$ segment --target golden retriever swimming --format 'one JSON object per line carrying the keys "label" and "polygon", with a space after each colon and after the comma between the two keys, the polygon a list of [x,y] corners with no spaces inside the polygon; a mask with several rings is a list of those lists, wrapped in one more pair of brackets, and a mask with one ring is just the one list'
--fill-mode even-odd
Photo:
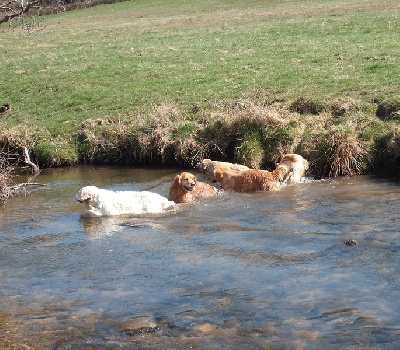
{"label": "golden retriever swimming", "polygon": [[183,172],[180,174],[175,176],[173,183],[171,185],[168,199],[177,203],[186,203],[191,202],[199,198],[211,198],[217,196],[218,192],[217,188],[214,187],[206,183],[197,181],[196,176],[188,172]]}
{"label": "golden retriever swimming", "polygon": [[301,155],[295,154],[287,154],[285,155],[284,155],[281,161],[278,166],[282,164],[285,164],[292,168],[292,170],[288,175],[286,179],[286,181],[292,183],[296,183],[301,182],[302,178],[304,177],[305,173],[309,168],[309,164],[307,160],[302,157]]}
{"label": "golden retriever swimming", "polygon": [[203,159],[197,166],[199,170],[203,171],[208,179],[212,182],[221,182],[221,177],[223,172],[231,170],[233,171],[250,170],[247,166],[235,163],[224,162],[218,161],[213,161],[210,159]]}
{"label": "golden retriever swimming", "polygon": [[221,174],[217,174],[216,178],[218,178],[221,183],[221,188],[225,190],[231,190],[239,192],[266,191],[274,191],[279,190],[283,182],[299,182],[308,168],[308,161],[301,156],[296,154],[286,154],[278,165],[276,169],[272,171],[253,169],[239,171],[227,170]]}

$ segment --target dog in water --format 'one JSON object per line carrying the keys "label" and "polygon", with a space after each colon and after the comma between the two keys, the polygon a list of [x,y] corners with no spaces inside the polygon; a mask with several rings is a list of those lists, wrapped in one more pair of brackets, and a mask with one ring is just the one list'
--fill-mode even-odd
{"label": "dog in water", "polygon": [[231,190],[239,192],[266,191],[275,191],[280,189],[283,182],[289,182],[293,183],[300,182],[305,173],[308,168],[308,161],[301,156],[296,154],[285,154],[276,169],[272,171],[253,169],[238,171],[230,169],[225,170],[221,173],[217,172],[215,176],[221,184],[221,188],[225,190]]}
{"label": "dog in water", "polygon": [[188,172],[183,172],[180,174],[175,176],[175,177],[169,191],[169,195],[168,199],[177,203],[186,203],[191,202],[197,199],[204,198],[209,198],[216,197],[218,193],[218,189],[206,183],[198,181],[197,180],[196,176]]}
{"label": "dog in water", "polygon": [[215,161],[208,159],[203,159],[196,167],[203,172],[210,182],[221,182],[221,176],[224,171],[235,171],[250,170],[247,166],[235,163],[224,162],[220,161]]}
{"label": "dog in water", "polygon": [[162,213],[167,209],[174,207],[175,203],[160,195],[159,194],[147,191],[113,191],[99,188],[95,186],[86,186],[81,188],[75,198],[79,202],[85,204],[88,213],[95,216],[110,216],[128,214],[151,214]]}

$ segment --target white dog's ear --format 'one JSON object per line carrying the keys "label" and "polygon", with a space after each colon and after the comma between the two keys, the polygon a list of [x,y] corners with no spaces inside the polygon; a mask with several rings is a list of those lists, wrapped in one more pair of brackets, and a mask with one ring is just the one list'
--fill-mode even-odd
{"label": "white dog's ear", "polygon": [[81,194],[81,199],[82,203],[84,201],[86,201],[90,199],[90,195],[87,193],[85,192]]}

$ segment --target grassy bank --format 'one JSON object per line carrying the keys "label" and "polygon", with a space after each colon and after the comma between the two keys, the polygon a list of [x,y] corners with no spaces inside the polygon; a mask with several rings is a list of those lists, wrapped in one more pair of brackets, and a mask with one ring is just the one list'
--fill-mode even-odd
{"label": "grassy bank", "polygon": [[297,152],[311,160],[313,174],[321,176],[349,175],[399,167],[400,54],[398,41],[400,10],[397,0],[299,0],[295,1],[265,0],[234,1],[165,0],[136,0],[37,18],[23,25],[19,22],[0,27],[0,81],[0,104],[11,103],[12,109],[0,115],[0,140],[5,152],[27,146],[42,166],[57,166],[82,162],[130,164],[141,163],[178,163],[193,164],[202,156],[239,161],[255,167],[270,167],[284,152]]}

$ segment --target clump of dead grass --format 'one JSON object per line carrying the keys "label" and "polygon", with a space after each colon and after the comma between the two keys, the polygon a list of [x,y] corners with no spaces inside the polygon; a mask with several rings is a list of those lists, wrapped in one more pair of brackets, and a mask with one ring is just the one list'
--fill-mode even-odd
{"label": "clump of dead grass", "polygon": [[400,101],[396,100],[386,100],[388,101],[383,101],[379,103],[377,107],[376,114],[380,119],[385,121],[392,120],[399,120],[400,118]]}
{"label": "clump of dead grass", "polygon": [[350,112],[353,112],[358,110],[362,108],[358,105],[358,103],[351,99],[337,99],[332,102],[330,106],[330,110],[333,116],[337,117],[341,117]]}
{"label": "clump of dead grass", "polygon": [[[33,148],[37,139],[40,138],[44,138],[42,134],[47,132],[42,131],[35,128],[29,127],[25,125],[19,125],[11,128],[5,128],[1,130],[0,137],[0,146],[3,151],[7,153],[16,149],[19,149],[25,146],[29,149]],[[44,137],[48,137],[47,133]]]}
{"label": "clump of dead grass", "polygon": [[197,123],[187,120],[175,104],[165,104],[155,107],[153,114],[146,118],[142,118],[140,122],[130,119],[126,119],[88,120],[82,123],[81,129],[77,135],[77,140],[80,158],[83,162],[90,163],[135,164],[147,164],[156,163],[160,164],[193,163],[197,153],[201,152],[202,146],[196,141]]}
{"label": "clump of dead grass", "polygon": [[295,112],[301,114],[306,114],[317,115],[322,113],[327,109],[324,103],[320,101],[308,98],[303,97],[299,97],[299,98],[292,102],[289,107],[290,111]]}
{"label": "clump of dead grass", "polygon": [[130,125],[130,121],[122,121],[118,119],[106,118],[108,119],[95,119],[97,120],[88,119],[81,124],[80,129],[75,136],[79,158],[81,162],[94,164],[98,163],[111,164],[128,164],[140,160],[140,153],[138,150],[138,145],[134,128]]}
{"label": "clump of dead grass", "polygon": [[193,165],[203,156],[204,148],[198,139],[197,135],[201,126],[199,122],[187,117],[174,103],[166,103],[159,106],[155,107],[154,112],[149,119],[151,127],[137,134],[138,143],[141,151],[141,157],[145,160],[152,162],[154,161],[165,164],[182,163]]}
{"label": "clump of dead grass", "polygon": [[399,159],[400,157],[400,132],[399,128],[396,128],[386,136],[386,148],[387,152],[390,157]]}
{"label": "clump of dead grass", "polygon": [[369,154],[367,150],[367,143],[358,138],[352,129],[340,128],[332,128],[324,134],[322,134],[319,140],[318,156],[314,163],[314,167],[319,176],[331,176],[329,177],[346,176],[359,175],[363,173],[366,168],[369,158]]}
{"label": "clump of dead grass", "polygon": [[239,101],[232,104],[225,116],[227,123],[227,128],[230,134],[235,136],[234,142],[235,146],[234,156],[236,161],[253,168],[258,168],[272,166],[276,164],[284,153],[290,153],[295,151],[298,147],[303,129],[301,123],[279,106],[274,106],[266,104],[256,105],[248,101]]}

